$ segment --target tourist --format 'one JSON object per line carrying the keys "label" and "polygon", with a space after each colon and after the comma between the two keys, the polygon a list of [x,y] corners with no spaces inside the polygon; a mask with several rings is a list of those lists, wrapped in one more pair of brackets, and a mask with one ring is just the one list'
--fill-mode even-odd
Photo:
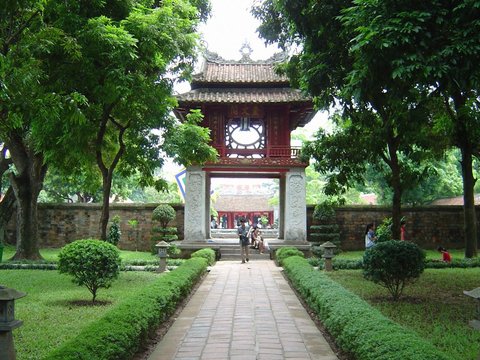
{"label": "tourist", "polygon": [[241,249],[242,263],[245,263],[245,259],[248,263],[249,259],[248,257],[249,255],[249,249],[248,251],[249,244],[250,228],[246,226],[246,221],[243,217],[240,220],[240,225],[238,228],[239,242]]}
{"label": "tourist", "polygon": [[441,261],[448,263],[452,262],[451,261],[451,256],[447,250],[444,247],[440,246],[436,249],[441,253],[442,253],[442,259]]}
{"label": "tourist", "polygon": [[406,228],[405,230],[406,225],[406,221],[405,220],[401,220],[400,227],[400,240],[405,241],[406,237],[405,238],[406,232]]}
{"label": "tourist", "polygon": [[211,229],[215,229],[217,228],[217,224],[215,219],[212,215],[211,218]]}
{"label": "tourist", "polygon": [[259,250],[260,254],[263,254],[264,250],[264,240],[260,230],[258,227],[254,227],[251,235],[253,248]]}
{"label": "tourist", "polygon": [[365,248],[368,249],[374,246],[375,244],[376,239],[377,239],[375,235],[375,226],[373,223],[369,223],[366,228],[365,235]]}

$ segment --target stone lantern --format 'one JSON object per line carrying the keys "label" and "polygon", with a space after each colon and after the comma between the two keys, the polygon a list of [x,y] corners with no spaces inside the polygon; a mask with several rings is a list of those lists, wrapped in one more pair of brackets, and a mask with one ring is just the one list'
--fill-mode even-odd
{"label": "stone lantern", "polygon": [[470,291],[464,291],[463,293],[468,296],[474,298],[476,301],[476,318],[470,321],[469,323],[471,327],[477,330],[480,330],[480,287],[474,289]]}
{"label": "stone lantern", "polygon": [[337,246],[329,241],[326,242],[319,246],[323,250],[323,254],[322,256],[325,260],[325,271],[333,271],[332,260],[335,255],[334,254],[334,250]]}
{"label": "stone lantern", "polygon": [[159,267],[158,272],[164,272],[166,268],[166,258],[168,257],[167,252],[167,251],[170,246],[170,244],[164,241],[160,241],[154,246],[158,249],[159,263]]}
{"label": "stone lantern", "polygon": [[14,306],[14,301],[27,295],[14,289],[7,288],[0,285],[0,360],[13,360],[16,358],[13,340],[12,330],[21,326],[23,322],[15,319]]}

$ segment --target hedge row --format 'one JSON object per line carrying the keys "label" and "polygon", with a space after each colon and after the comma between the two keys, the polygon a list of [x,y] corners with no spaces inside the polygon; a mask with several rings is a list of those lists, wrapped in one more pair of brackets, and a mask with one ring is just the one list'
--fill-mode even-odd
{"label": "hedge row", "polygon": [[142,289],[139,293],[123,302],[109,311],[102,317],[82,330],[78,336],[62,345],[47,356],[44,360],[90,360],[131,359],[151,332],[175,310],[179,301],[186,297],[194,285],[206,270],[208,262],[202,258],[193,258],[186,261],[174,271],[161,275],[158,280]]}
{"label": "hedge row", "polygon": [[[431,268],[435,269],[442,268],[469,268],[480,267],[480,258],[476,258],[472,259],[454,259],[449,263],[438,261],[430,260],[426,260],[425,264],[425,268]],[[332,262],[334,270],[345,269],[349,269],[354,270],[363,269],[363,260],[361,259],[351,260],[353,259],[336,259],[334,258]],[[320,267],[322,270],[324,267],[324,260],[320,258],[308,258],[310,265]]]}
{"label": "hedge row", "polygon": [[448,360],[448,356],[434,347],[431,343],[419,337],[416,333],[405,328],[385,317],[381,313],[359,297],[332,280],[326,275],[312,268],[305,259],[296,256],[288,258],[283,261],[284,270],[293,285],[317,315],[341,348],[354,356],[356,360]]}

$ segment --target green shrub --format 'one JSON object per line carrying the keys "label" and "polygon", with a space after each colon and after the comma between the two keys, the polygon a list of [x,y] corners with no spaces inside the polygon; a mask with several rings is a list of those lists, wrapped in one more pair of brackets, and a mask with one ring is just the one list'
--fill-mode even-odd
{"label": "green shrub", "polygon": [[152,226],[151,247],[151,253],[156,255],[157,251],[155,245],[159,242],[163,241],[170,242],[178,240],[177,231],[177,227],[168,227],[169,222],[175,219],[176,213],[173,207],[167,204],[161,204],[154,209],[152,216],[152,220],[160,223],[160,226]]}
{"label": "green shrub", "polygon": [[363,260],[364,267],[363,274],[365,278],[383,286],[389,291],[393,299],[397,300],[401,294],[405,285],[412,282],[421,275],[425,267],[425,252],[415,244],[410,242],[392,240],[376,244],[365,252]]}
{"label": "green shrub", "polygon": [[159,222],[162,228],[167,228],[169,222],[170,222],[175,219],[176,215],[176,213],[175,209],[171,206],[167,204],[161,204],[154,209],[152,215],[152,220],[157,221]]}
{"label": "green shrub", "polygon": [[191,257],[194,258],[198,257],[206,259],[209,266],[213,265],[215,262],[216,255],[214,250],[210,248],[203,248],[205,249],[198,250],[191,254]]}
{"label": "green shrub", "polygon": [[405,328],[387,318],[359,297],[332,280],[327,275],[312,268],[305,259],[298,257],[290,257],[284,260],[284,272],[299,293],[317,315],[341,348],[358,360],[448,360],[448,356],[434,347],[431,343],[419,337],[416,333]]}
{"label": "green shrub", "polygon": [[309,237],[310,241],[314,243],[314,247],[313,251],[316,256],[322,256],[323,250],[317,246],[329,241],[336,245],[335,253],[340,252],[340,233],[338,224],[336,222],[336,213],[335,208],[338,204],[330,200],[326,201],[316,205],[312,217],[314,224],[310,226],[310,233]]}
{"label": "green shrub", "polygon": [[376,233],[375,233],[377,238],[376,243],[379,243],[389,241],[393,239],[392,230],[392,218],[390,217],[386,217],[382,222],[376,229]]}
{"label": "green shrub", "polygon": [[93,359],[112,360],[131,360],[147,337],[176,309],[178,303],[188,295],[194,285],[205,271],[208,264],[203,258],[190,259],[173,271],[160,275],[157,281],[147,286],[136,294],[109,311],[102,317],[80,332],[80,334],[49,354],[44,360],[89,360]]}
{"label": "green shrub", "polygon": [[107,242],[111,243],[113,245],[117,246],[119,241],[120,241],[121,236],[120,223],[120,218],[118,215],[113,217],[111,227],[110,225],[109,231],[107,237]]}
{"label": "green shrub", "polygon": [[283,260],[289,257],[293,256],[297,256],[304,257],[304,255],[301,251],[294,247],[283,247],[279,249],[275,252],[275,257],[277,261],[280,266],[283,266]]}
{"label": "green shrub", "polygon": [[103,241],[88,239],[90,240],[77,240],[65,246],[60,252],[58,256],[58,268],[60,273],[65,273],[73,276],[72,282],[80,286],[86,286],[93,296],[92,302],[95,302],[96,295],[99,288],[106,288],[110,287],[114,279],[118,278],[120,264],[121,262],[118,249],[113,245]]}

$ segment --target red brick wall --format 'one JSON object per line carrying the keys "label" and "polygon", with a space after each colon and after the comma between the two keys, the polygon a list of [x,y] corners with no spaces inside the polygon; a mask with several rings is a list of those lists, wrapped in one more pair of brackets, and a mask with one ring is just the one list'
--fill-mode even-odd
{"label": "red brick wall", "polygon": [[[60,247],[77,239],[94,238],[99,237],[99,223],[102,207],[98,204],[39,204],[39,229],[40,243],[42,247]],[[412,240],[425,248],[434,248],[440,244],[448,248],[464,248],[463,211],[462,206],[430,206],[432,207],[404,208],[402,213],[407,219],[407,239]],[[340,237],[342,249],[347,250],[364,249],[364,232],[366,224],[373,222],[380,224],[383,218],[390,215],[390,209],[385,207],[365,206],[343,207],[337,209],[337,222],[340,228]],[[148,250],[150,246],[151,229],[152,225],[151,216],[153,210],[158,204],[112,204],[110,208],[110,219],[119,214],[121,221],[120,225],[122,234],[119,246],[123,249],[135,250],[135,241],[129,238],[130,227],[127,220],[138,219],[139,249]],[[176,220],[169,225],[178,227],[179,239],[183,239],[184,205],[173,205],[177,213]],[[15,219],[11,219],[7,231],[7,241],[15,244]],[[313,206],[307,206],[307,227],[311,226],[311,218],[313,211]],[[477,207],[477,216],[480,220],[480,207]]]}

